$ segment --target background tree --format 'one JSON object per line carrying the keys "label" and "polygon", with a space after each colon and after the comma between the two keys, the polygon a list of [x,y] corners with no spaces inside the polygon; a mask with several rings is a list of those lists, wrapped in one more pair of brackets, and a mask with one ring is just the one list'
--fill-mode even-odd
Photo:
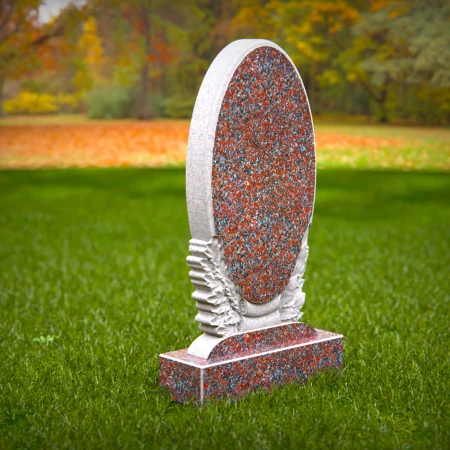
{"label": "background tree", "polygon": [[79,39],[77,49],[79,57],[79,69],[76,74],[74,82],[79,92],[85,92],[101,83],[103,76],[102,71],[103,67],[103,53],[104,53],[98,33],[97,23],[94,17],[90,17],[84,22],[83,32]]}
{"label": "background tree", "polygon": [[[426,92],[429,98],[439,91],[448,103],[448,97],[443,90],[450,86],[450,5],[446,2],[437,0],[418,0],[410,2],[388,1],[372,1],[370,11],[363,14],[360,21],[353,27],[354,38],[351,45],[341,58],[351,81],[358,81],[367,91],[376,105],[378,119],[382,122],[389,121],[389,113],[399,112],[402,117],[411,116],[409,95],[413,87],[416,99]],[[427,108],[423,108],[422,120],[433,113]],[[441,105],[446,108],[445,102]]]}
{"label": "background tree", "polygon": [[404,120],[440,124],[450,123],[450,4],[443,0],[206,0],[87,0],[82,8],[68,7],[48,24],[40,24],[37,15],[39,0],[0,0],[0,78],[6,86],[8,98],[17,96],[20,91],[78,96],[92,117],[119,117],[132,116],[144,119],[161,116],[189,117],[203,76],[215,56],[230,41],[241,38],[264,38],[273,40],[288,52],[301,73],[315,114],[375,116],[379,121]]}
{"label": "background tree", "polygon": [[[124,64],[138,72],[139,80],[139,88],[136,94],[137,101],[136,108],[137,117],[141,119],[149,119],[152,115],[150,104],[150,96],[156,91],[164,90],[163,71],[174,56],[168,37],[171,27],[176,27],[176,23],[180,21],[180,14],[177,9],[180,2],[165,2],[161,0],[131,0],[127,2],[122,2],[115,0],[99,0],[96,6],[96,16],[102,30],[104,31],[106,22],[113,26],[110,30],[117,30],[122,38],[122,44],[110,36],[110,40],[114,40],[116,44],[114,51],[109,54],[119,64]],[[129,55],[130,51],[134,52],[132,56]],[[116,58],[111,54],[115,52]]]}
{"label": "background tree", "polygon": [[0,115],[3,115],[4,89],[6,81],[13,79],[19,79],[31,74],[44,65],[48,68],[57,66],[57,59],[53,58],[54,53],[51,44],[56,38],[63,36],[66,31],[70,33],[83,16],[83,9],[79,9],[72,5],[63,10],[56,19],[46,24],[39,23],[38,11],[41,0],[0,0]]}

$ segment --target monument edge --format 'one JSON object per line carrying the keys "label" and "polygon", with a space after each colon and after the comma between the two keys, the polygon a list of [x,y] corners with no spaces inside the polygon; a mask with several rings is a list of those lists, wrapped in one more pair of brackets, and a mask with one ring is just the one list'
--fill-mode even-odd
{"label": "monument edge", "polygon": [[312,344],[318,344],[339,339],[345,340],[345,336],[337,333],[333,333],[333,336],[310,340],[312,341],[287,346],[260,352],[243,356],[220,361],[208,362],[202,365],[192,361],[187,361],[178,357],[170,355],[171,352],[158,354],[158,357],[174,361],[199,369],[205,369],[239,361],[251,359],[255,357],[273,354],[284,350],[288,350],[296,348],[306,347]]}

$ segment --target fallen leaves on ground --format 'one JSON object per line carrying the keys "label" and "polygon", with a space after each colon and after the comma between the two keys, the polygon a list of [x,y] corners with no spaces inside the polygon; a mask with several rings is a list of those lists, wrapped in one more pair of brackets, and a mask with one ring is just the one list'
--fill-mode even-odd
{"label": "fallen leaves on ground", "polygon": [[[189,121],[161,121],[145,122],[120,121],[116,122],[94,122],[67,124],[7,125],[0,126],[0,167],[10,169],[24,169],[78,167],[108,167],[129,166],[142,167],[183,166],[185,162],[189,127]],[[361,135],[354,132],[354,128],[349,128],[347,133],[344,125],[338,132],[316,127],[317,163],[318,168],[338,167],[361,168],[392,168],[406,170],[420,169],[441,170],[450,170],[450,134],[447,129],[440,133],[431,133],[426,129],[422,134],[415,129],[409,138],[407,127],[403,137],[382,137],[383,130],[373,136]]]}
{"label": "fallen leaves on ground", "polygon": [[406,131],[404,137],[389,138],[378,136],[360,136],[323,132],[319,130],[316,135],[317,163],[317,168],[340,167],[366,169],[435,170],[441,170],[446,171],[450,170],[450,133],[436,136],[427,134],[428,130],[424,130],[424,135],[408,137]]}
{"label": "fallen leaves on ground", "polygon": [[6,126],[0,127],[0,166],[4,168],[86,167],[135,166],[158,167],[185,162],[189,124],[185,122],[156,122],[132,122],[76,124],[72,125]]}

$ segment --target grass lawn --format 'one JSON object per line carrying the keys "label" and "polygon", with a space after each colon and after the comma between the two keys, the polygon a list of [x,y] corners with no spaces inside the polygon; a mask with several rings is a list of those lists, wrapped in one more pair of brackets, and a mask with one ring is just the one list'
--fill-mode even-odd
{"label": "grass lawn", "polygon": [[[450,448],[450,367],[449,360],[450,174],[441,173],[377,171],[319,171],[315,216],[310,235],[310,257],[306,272],[304,321],[316,327],[345,334],[345,367],[341,375],[328,374],[317,377],[304,386],[294,385],[273,390],[270,394],[256,393],[238,401],[213,402],[202,409],[171,403],[167,394],[159,390],[157,379],[159,353],[186,347],[200,332],[193,319],[196,314],[186,261],[190,236],[186,214],[183,169],[72,169],[59,171],[0,171],[0,448],[231,448]],[[33,339],[53,335],[46,344]]]}

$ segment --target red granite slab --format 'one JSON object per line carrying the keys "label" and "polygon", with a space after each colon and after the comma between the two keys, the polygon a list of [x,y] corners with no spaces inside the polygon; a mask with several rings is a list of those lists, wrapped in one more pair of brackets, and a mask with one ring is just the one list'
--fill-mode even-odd
{"label": "red granite slab", "polygon": [[168,388],[173,400],[182,403],[193,402],[197,404],[203,403],[207,398],[221,398],[226,397],[237,398],[257,389],[266,389],[292,382],[305,383],[309,377],[329,369],[340,370],[343,364],[343,336],[323,330],[315,330],[314,335],[309,337],[304,336],[299,340],[287,339],[275,348],[260,350],[242,349],[221,358],[214,357],[210,360],[189,355],[186,349],[167,353],[160,355],[160,385]]}
{"label": "red granite slab", "polygon": [[238,66],[230,81],[222,103],[216,130],[213,156],[212,179],[213,209],[215,229],[219,240],[223,247],[224,255],[231,278],[236,284],[242,298],[254,303],[266,303],[277,297],[287,286],[301,249],[303,237],[309,225],[313,209],[315,188],[315,149],[313,125],[304,86],[294,66],[282,52],[270,46],[262,46],[249,53]]}

